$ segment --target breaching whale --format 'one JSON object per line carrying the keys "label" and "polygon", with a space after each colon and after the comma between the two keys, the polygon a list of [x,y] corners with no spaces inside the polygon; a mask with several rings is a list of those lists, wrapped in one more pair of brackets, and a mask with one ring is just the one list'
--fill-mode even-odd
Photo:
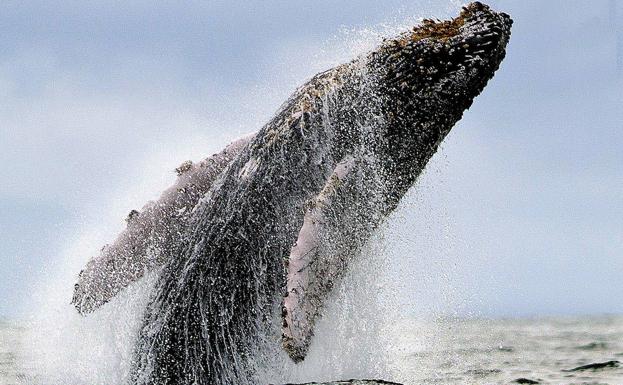
{"label": "breaching whale", "polygon": [[[466,6],[455,20],[440,22],[424,20],[420,26],[384,42],[375,50],[348,63],[319,74],[298,89],[280,109],[274,118],[237,150],[218,175],[206,178],[205,193],[185,205],[183,220],[175,220],[176,233],[158,247],[169,249],[159,258],[145,257],[155,240],[149,239],[135,253],[125,251],[123,244],[137,244],[118,238],[119,249],[87,267],[86,271],[104,271],[101,275],[84,273],[75,290],[74,303],[86,313],[99,306],[141,274],[127,274],[110,293],[97,297],[102,288],[91,282],[105,282],[108,272],[100,267],[120,259],[132,266],[151,260],[154,266],[163,264],[137,340],[132,379],[133,384],[255,384],[254,368],[262,353],[274,347],[277,336],[281,336],[281,345],[296,362],[304,359],[312,339],[315,322],[321,316],[325,300],[353,258],[413,184],[446,135],[495,73],[504,57],[512,23],[510,17],[478,2]],[[174,217],[152,212],[143,226],[144,234],[161,234],[159,218],[170,221]]]}

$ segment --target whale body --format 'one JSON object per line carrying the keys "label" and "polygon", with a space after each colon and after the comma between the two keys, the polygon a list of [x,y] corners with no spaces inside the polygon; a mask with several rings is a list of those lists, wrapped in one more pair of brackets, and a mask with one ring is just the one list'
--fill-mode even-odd
{"label": "whale body", "polygon": [[[256,384],[254,368],[263,355],[280,343],[294,361],[304,360],[313,338],[314,326],[332,289],[377,228],[396,207],[455,124],[492,77],[504,58],[512,22],[509,16],[476,2],[465,7],[455,20],[440,22],[426,20],[419,26],[383,43],[370,53],[315,76],[296,91],[264,127],[239,148],[230,161],[222,163],[222,171],[205,185],[206,193],[198,198],[184,220],[176,222],[176,234],[166,242],[170,250],[157,262],[163,266],[144,315],[135,350],[132,384]],[[78,305],[84,296],[100,290],[94,285],[73,298]],[[137,277],[131,275],[115,286],[116,293]],[[90,311],[106,301],[94,301],[82,308]],[[156,228],[148,223],[144,228]],[[97,270],[98,262],[90,270]]]}

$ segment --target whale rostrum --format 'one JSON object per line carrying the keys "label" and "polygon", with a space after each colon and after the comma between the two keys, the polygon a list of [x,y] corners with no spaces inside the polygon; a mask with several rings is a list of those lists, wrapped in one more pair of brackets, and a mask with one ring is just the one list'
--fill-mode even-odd
{"label": "whale rostrum", "polygon": [[[295,362],[304,359],[311,344],[316,323],[331,292],[354,258],[412,185],[453,126],[493,76],[504,57],[512,23],[509,16],[476,2],[466,6],[455,20],[439,22],[424,20],[421,25],[392,39],[384,40],[376,49],[352,61],[319,74],[295,91],[271,120],[220,165],[220,171],[203,177],[200,197],[187,198],[185,190],[174,190],[184,207],[182,219],[174,214],[182,209],[165,194],[157,204],[172,210],[150,211],[140,226],[131,224],[144,216],[145,210],[132,218],[125,232],[116,241],[117,248],[90,262],[75,290],[74,302],[83,313],[91,311],[141,275],[135,267],[163,265],[146,310],[135,350],[132,384],[254,384],[258,359],[275,345],[275,336],[281,336],[281,345]],[[102,285],[113,271],[123,277],[109,290]],[[107,266],[132,266],[126,275],[124,270]],[[167,223],[176,230],[168,233]]]}

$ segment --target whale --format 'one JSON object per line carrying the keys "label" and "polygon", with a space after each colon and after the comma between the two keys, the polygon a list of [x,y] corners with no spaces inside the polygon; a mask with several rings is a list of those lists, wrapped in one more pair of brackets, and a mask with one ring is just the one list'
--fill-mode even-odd
{"label": "whale", "polygon": [[[421,24],[393,38],[384,39],[375,49],[349,62],[318,74],[297,89],[267,124],[237,147],[206,180],[200,193],[187,200],[184,190],[174,190],[185,207],[179,208],[164,195],[159,201],[166,207],[177,207],[172,211],[151,211],[130,215],[128,228],[115,243],[118,247],[91,264],[80,277],[74,293],[74,304],[86,314],[101,306],[142,274],[124,272],[124,268],[104,269],[105,265],[145,266],[146,260],[159,272],[138,333],[132,365],[131,384],[257,384],[256,368],[276,349],[284,349],[295,363],[304,360],[312,343],[316,323],[321,318],[331,293],[362,249],[411,188],[448,133],[487,85],[504,58],[512,24],[510,16],[476,1],[464,7],[456,18],[446,21],[423,20]],[[154,247],[165,250],[156,258],[149,256],[157,236],[145,239],[145,234],[165,234],[167,225],[171,223],[176,233]],[[109,272],[122,276],[112,289],[104,289]],[[128,241],[135,225],[138,241]],[[172,214],[183,210],[183,220]],[[139,245],[136,249],[124,248],[125,244]],[[131,224],[143,218],[141,226]]]}

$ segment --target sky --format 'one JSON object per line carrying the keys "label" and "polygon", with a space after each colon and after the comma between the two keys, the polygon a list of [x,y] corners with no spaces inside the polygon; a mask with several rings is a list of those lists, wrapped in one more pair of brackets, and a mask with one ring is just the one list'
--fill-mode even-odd
{"label": "sky", "polygon": [[[41,283],[62,272],[68,289],[81,266],[122,229],[127,212],[158,196],[175,179],[174,168],[187,159],[199,160],[219,150],[234,138],[261,127],[296,87],[317,72],[350,59],[423,17],[447,18],[456,14],[460,1],[294,1],[190,1],[181,6],[175,2],[82,2],[4,1],[0,3],[0,218],[0,316],[13,317],[35,311],[31,306]],[[581,1],[497,0],[489,4],[512,15],[515,21],[506,59],[496,76],[452,132],[389,226],[388,249],[396,260],[391,275],[406,282],[401,291],[407,302],[453,312],[497,316],[612,313],[623,313],[623,79],[623,7],[612,0]]]}

